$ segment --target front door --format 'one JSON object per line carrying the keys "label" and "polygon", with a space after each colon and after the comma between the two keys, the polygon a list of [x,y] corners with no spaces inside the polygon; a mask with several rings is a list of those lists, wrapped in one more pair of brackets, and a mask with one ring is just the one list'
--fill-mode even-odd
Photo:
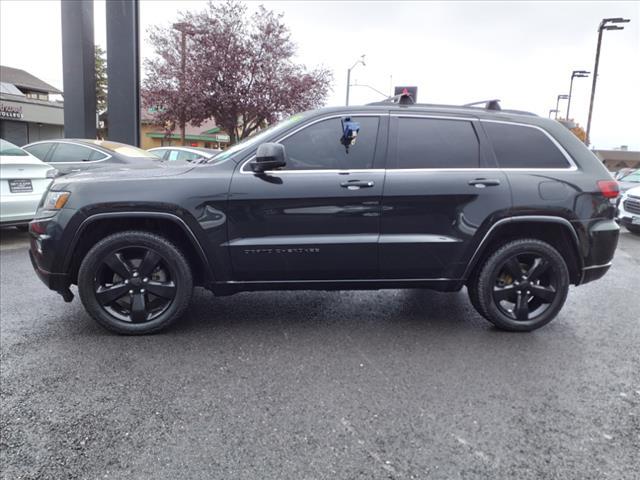
{"label": "front door", "polygon": [[374,168],[383,162],[386,151],[387,115],[348,116],[361,124],[357,142],[347,150],[340,142],[342,115],[313,120],[279,140],[286,150],[287,166],[280,169],[259,174],[252,173],[246,161],[238,165],[231,183],[228,212],[229,246],[235,281],[279,281],[357,279],[374,278],[378,272],[377,249],[384,170]]}
{"label": "front door", "polygon": [[502,211],[506,215],[511,206],[511,191],[506,176],[498,169],[481,127],[474,118],[440,118],[397,114],[391,117],[389,149],[390,155],[383,197],[380,244],[380,269],[382,278],[408,278],[436,280],[461,278],[477,244],[478,238],[486,229],[491,214]]}

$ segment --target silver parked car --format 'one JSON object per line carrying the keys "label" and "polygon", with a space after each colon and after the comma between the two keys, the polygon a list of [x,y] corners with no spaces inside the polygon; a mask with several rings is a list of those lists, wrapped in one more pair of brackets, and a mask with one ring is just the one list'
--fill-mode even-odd
{"label": "silver parked car", "polygon": [[148,166],[150,162],[159,161],[157,156],[142,149],[129,145],[106,140],[84,139],[62,139],[58,140],[48,140],[31,143],[22,148],[28,152],[43,161],[52,165],[62,174],[72,173],[110,166]]}
{"label": "silver parked car", "polygon": [[198,163],[205,162],[210,160],[223,150],[217,149],[213,149],[198,147],[168,146],[163,147],[157,147],[149,149],[148,151],[158,156],[165,161],[182,161]]}

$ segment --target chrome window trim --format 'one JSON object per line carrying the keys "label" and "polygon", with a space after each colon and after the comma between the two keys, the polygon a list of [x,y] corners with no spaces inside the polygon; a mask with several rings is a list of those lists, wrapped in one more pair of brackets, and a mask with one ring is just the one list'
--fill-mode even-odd
{"label": "chrome window trim", "polygon": [[[385,113],[354,113],[349,115],[342,113],[323,117],[301,126],[279,138],[272,143],[279,143],[302,130],[322,121],[337,118],[341,118],[346,116],[371,117],[383,117],[389,115]],[[320,170],[271,170],[263,172],[266,174],[271,174],[276,173],[280,174],[287,173],[343,173],[345,174],[359,172],[371,172],[373,171],[384,172],[385,169],[374,169],[334,170],[322,169]],[[253,160],[255,159],[255,154],[243,163],[239,171],[242,174],[255,175],[255,172],[249,170],[245,170],[245,166]]]}
{"label": "chrome window trim", "polygon": [[43,140],[45,141],[40,141],[29,144],[26,146],[33,146],[33,145],[49,143],[56,144],[69,144],[73,145],[87,148],[98,152],[106,156],[105,158],[97,160],[89,161],[63,162],[51,162],[51,164],[58,164],[62,165],[69,164],[92,164],[96,163],[103,162],[113,157],[112,155],[108,154],[101,150],[91,146],[71,141],[59,140]]}
{"label": "chrome window trim", "polygon": [[[540,131],[550,139],[567,160],[570,166],[566,167],[543,168],[513,167],[501,168],[497,167],[457,168],[414,168],[398,169],[386,168],[382,169],[310,170],[270,170],[263,173],[268,174],[315,174],[319,173],[336,174],[373,173],[388,173],[435,172],[571,172],[579,169],[571,157],[557,140],[544,129],[538,126],[524,123],[486,119],[474,117],[434,115],[426,114],[394,112],[388,115],[392,117],[402,117],[469,121],[490,122],[532,128]],[[338,114],[320,118],[299,128],[274,141],[278,143],[305,128],[321,121],[334,118],[341,118],[345,114]],[[256,175],[253,171],[245,170],[245,166],[256,158],[253,154],[249,159],[244,162],[240,169],[240,173],[246,175]],[[354,113],[353,116],[372,116],[383,117],[385,113],[366,113],[360,114]]]}

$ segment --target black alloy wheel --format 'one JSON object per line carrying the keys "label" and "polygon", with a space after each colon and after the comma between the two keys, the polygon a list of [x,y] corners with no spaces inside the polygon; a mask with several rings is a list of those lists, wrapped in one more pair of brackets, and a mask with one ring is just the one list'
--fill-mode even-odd
{"label": "black alloy wheel", "polygon": [[142,323],[154,320],[165,311],[175,299],[176,287],[170,267],[155,250],[143,247],[127,247],[110,253],[104,257],[102,264],[96,273],[94,288],[97,300],[105,310],[119,320],[134,323]]}
{"label": "black alloy wheel", "polygon": [[557,275],[551,267],[551,262],[538,253],[531,252],[513,255],[505,261],[500,269],[496,272],[493,290],[493,299],[501,312],[514,320],[521,321],[531,320],[544,313],[550,306],[558,294],[557,287],[558,282]]}
{"label": "black alloy wheel", "polygon": [[98,323],[115,332],[127,334],[143,334],[156,332],[166,327],[182,315],[188,306],[193,291],[193,279],[189,263],[181,250],[167,239],[154,233],[141,231],[126,231],[111,235],[96,244],[83,259],[78,274],[78,288],[82,302],[88,312]]}
{"label": "black alloy wheel", "polygon": [[477,274],[470,281],[468,288],[470,298],[475,308],[482,316],[501,329],[512,331],[531,331],[548,323],[558,314],[566,299],[570,281],[568,268],[563,257],[554,247],[543,241],[536,239],[512,240],[501,247],[484,261]]}

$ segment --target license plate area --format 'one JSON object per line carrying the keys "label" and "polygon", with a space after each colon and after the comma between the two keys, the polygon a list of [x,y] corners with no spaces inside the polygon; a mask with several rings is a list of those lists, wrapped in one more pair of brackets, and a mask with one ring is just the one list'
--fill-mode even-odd
{"label": "license plate area", "polygon": [[28,193],[33,192],[33,188],[31,179],[13,179],[8,181],[9,187],[11,193]]}

